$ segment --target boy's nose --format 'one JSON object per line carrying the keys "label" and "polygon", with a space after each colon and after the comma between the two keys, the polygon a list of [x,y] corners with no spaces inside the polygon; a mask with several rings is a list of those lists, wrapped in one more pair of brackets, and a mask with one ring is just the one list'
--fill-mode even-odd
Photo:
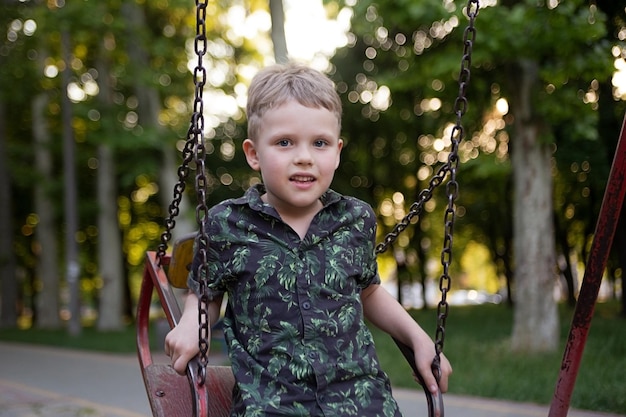
{"label": "boy's nose", "polygon": [[308,149],[304,148],[305,149],[299,149],[295,157],[295,158],[294,162],[299,165],[306,164],[311,164],[313,160],[312,157],[311,153]]}

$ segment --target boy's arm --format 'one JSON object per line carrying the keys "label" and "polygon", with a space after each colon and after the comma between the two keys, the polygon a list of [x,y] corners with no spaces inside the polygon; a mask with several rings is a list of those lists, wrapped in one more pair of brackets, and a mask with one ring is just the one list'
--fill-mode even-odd
{"label": "boy's arm", "polygon": [[[199,352],[198,298],[196,294],[190,291],[185,297],[182,315],[177,326],[167,334],[165,340],[165,354],[171,358],[171,363],[174,370],[181,375],[185,374],[188,362],[196,356]],[[216,322],[220,314],[220,310],[222,298],[220,297],[208,303],[209,329],[208,335],[209,341],[211,334],[211,328]]]}
{"label": "boy's arm", "polygon": [[[437,392],[437,382],[431,370],[431,365],[436,353],[434,343],[430,337],[395,299],[382,286],[374,284],[369,286],[362,291],[361,298],[365,317],[373,324],[401,342],[412,348],[415,353],[416,365],[428,388],[433,394]],[[438,385],[442,392],[446,392],[448,387],[448,377],[452,372],[452,368],[446,357],[442,353],[441,358],[441,377]]]}

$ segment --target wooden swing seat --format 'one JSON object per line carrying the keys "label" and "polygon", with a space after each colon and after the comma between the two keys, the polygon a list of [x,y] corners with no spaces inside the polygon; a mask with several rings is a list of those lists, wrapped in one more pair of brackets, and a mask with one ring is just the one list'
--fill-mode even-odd
{"label": "wooden swing seat", "polygon": [[[137,340],[138,356],[142,374],[152,412],[154,417],[228,417],[230,413],[234,377],[230,367],[207,365],[205,383],[201,383],[197,374],[198,360],[191,360],[187,367],[187,375],[178,375],[169,363],[155,363],[151,354],[149,333],[150,321],[150,310],[154,289],[156,293],[171,329],[180,321],[181,311],[172,287],[187,288],[186,281],[193,254],[193,245],[195,233],[184,237],[174,243],[171,255],[165,255],[160,266],[156,251],[147,251],[137,310]],[[440,391],[434,396],[424,387],[430,417],[443,417],[443,398]],[[394,339],[417,377],[421,379],[416,367],[412,349]]]}
{"label": "wooden swing seat", "polygon": [[[150,323],[149,319],[153,293],[156,288],[160,303],[170,327],[173,328],[179,321],[181,312],[172,287],[182,288],[186,287],[187,266],[191,261],[194,235],[188,235],[174,245],[172,256],[167,255],[163,257],[162,265],[159,265],[156,252],[147,252],[137,311],[137,337],[138,357],[149,401],[154,417],[189,417],[193,416],[220,417],[228,417],[230,413],[231,398],[234,379],[230,366],[207,366],[205,383],[201,385],[197,373],[198,360],[194,360],[188,364],[186,376],[177,374],[168,363],[155,363],[151,354],[149,332]],[[166,267],[171,277],[169,281],[165,271]]]}

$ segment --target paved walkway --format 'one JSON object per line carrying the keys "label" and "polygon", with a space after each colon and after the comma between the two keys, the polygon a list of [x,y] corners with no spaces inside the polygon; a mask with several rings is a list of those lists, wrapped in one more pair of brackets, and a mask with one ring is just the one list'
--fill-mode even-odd
{"label": "paved walkway", "polygon": [[[93,353],[20,344],[0,342],[0,417],[149,417],[151,413],[136,356]],[[446,394],[444,398],[445,417],[531,417],[548,415],[548,407],[458,396]],[[396,389],[394,393],[405,416],[425,416],[427,412],[424,393],[418,390]],[[612,414],[570,410],[568,417],[626,417]],[[155,357],[155,362],[166,361],[165,357]]]}

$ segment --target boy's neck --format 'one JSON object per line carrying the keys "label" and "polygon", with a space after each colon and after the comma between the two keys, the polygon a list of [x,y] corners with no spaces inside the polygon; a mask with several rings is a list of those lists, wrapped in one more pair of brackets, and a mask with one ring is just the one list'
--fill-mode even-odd
{"label": "boy's neck", "polygon": [[[316,214],[324,207],[322,203],[318,198],[315,205],[310,207],[304,208],[294,207],[288,208],[272,205],[279,215],[282,221],[289,226],[299,235],[300,239],[304,239],[309,229],[311,223]],[[267,195],[265,194],[260,198],[267,203],[272,204],[267,201]]]}

